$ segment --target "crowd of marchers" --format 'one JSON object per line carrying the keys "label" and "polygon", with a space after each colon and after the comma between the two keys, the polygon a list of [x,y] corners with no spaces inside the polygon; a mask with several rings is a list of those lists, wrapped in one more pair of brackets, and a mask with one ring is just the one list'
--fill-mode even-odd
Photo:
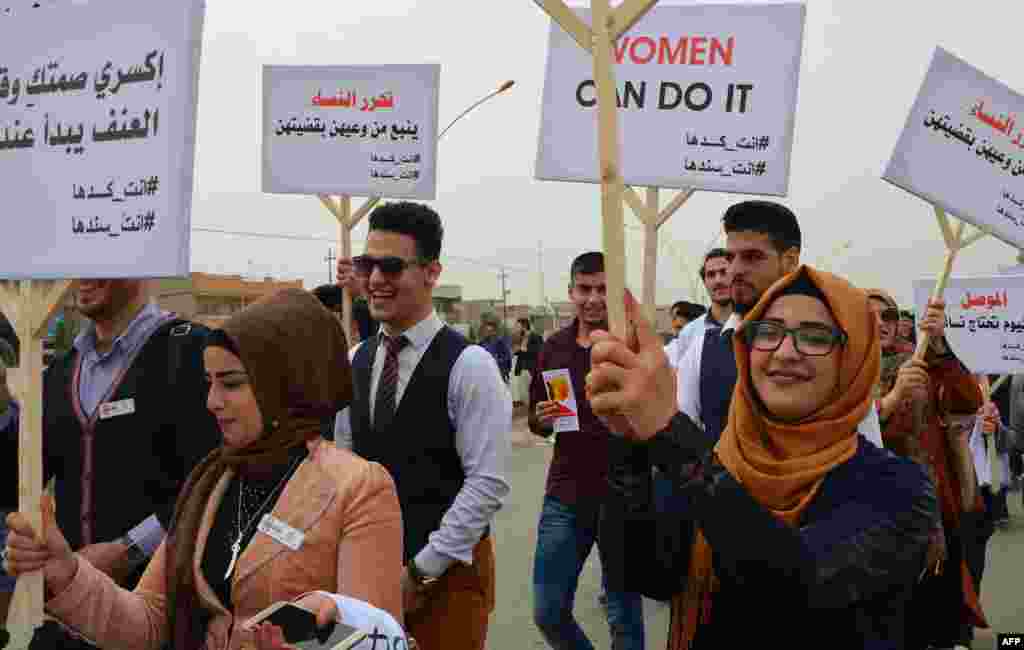
{"label": "crowd of marchers", "polygon": [[[34,631],[30,649],[224,650],[287,648],[285,630],[258,615],[276,602],[292,602],[314,613],[319,627],[342,621],[398,648],[484,650],[495,601],[496,562],[491,529],[510,492],[505,469],[514,406],[526,409],[529,430],[554,444],[532,559],[534,623],[554,650],[590,650],[594,646],[573,616],[577,584],[587,558],[597,546],[612,650],[644,649],[644,597],[671,603],[668,650],[730,647],[747,638],[809,648],[827,643],[852,649],[969,647],[975,628],[988,626],[980,598],[987,542],[1009,519],[1008,494],[1019,488],[1024,417],[1024,376],[1000,384],[965,367],[945,337],[945,304],[935,299],[917,314],[896,304],[893,288],[865,288],[800,262],[804,243],[796,215],[778,202],[744,200],[722,215],[726,246],[707,251],[699,271],[710,305],[681,301],[671,307],[673,334],[666,345],[630,294],[625,295],[626,337],[610,335],[604,256],[584,251],[572,261],[567,292],[576,312],[570,325],[542,336],[527,318],[506,338],[503,323],[486,318],[475,344],[438,318],[432,296],[442,274],[443,223],[433,208],[410,202],[386,203],[372,212],[364,251],[338,263],[337,285],[276,292],[210,329],[159,309],[142,280],[78,280],[76,305],[89,322],[44,373],[42,528],[17,510],[19,404],[8,388],[6,368],[17,363],[17,344],[0,347],[0,432],[2,436],[0,624],[20,575],[43,572],[46,623]],[[340,322],[346,297],[355,305],[351,341]],[[555,370],[571,384],[557,389],[546,373]]]}

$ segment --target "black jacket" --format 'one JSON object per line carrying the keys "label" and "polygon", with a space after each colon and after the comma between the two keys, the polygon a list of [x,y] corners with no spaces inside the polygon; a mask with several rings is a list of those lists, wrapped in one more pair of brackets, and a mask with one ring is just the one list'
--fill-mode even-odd
{"label": "black jacket", "polygon": [[[202,358],[206,337],[206,329],[176,320],[161,326],[143,345],[107,402],[133,400],[135,412],[104,419],[94,417],[92,422],[84,423],[74,407],[72,386],[77,356],[75,349],[56,360],[44,373],[43,429],[44,481],[56,477],[57,521],[73,549],[88,544],[115,540],[155,513],[165,531],[169,529],[176,499],[185,479],[197,463],[220,443],[221,436],[215,420],[206,406],[207,393]],[[85,476],[86,431],[92,428],[92,476]],[[92,530],[92,539],[83,539],[83,519],[88,516]],[[91,498],[84,492],[90,483]]]}
{"label": "black jacket", "polygon": [[[695,648],[740,646],[744,640],[783,641],[787,647],[903,648],[905,604],[924,564],[928,538],[938,507],[933,486],[920,466],[861,439],[855,456],[829,473],[797,528],[786,525],[761,506],[712,456],[710,438],[681,413],[671,427],[648,445],[649,455],[675,484],[671,502],[656,514],[643,475],[610,477],[613,494],[601,535],[614,535],[625,560],[623,575],[609,576],[609,587],[649,592],[661,599],[684,590],[695,525],[700,527],[713,550],[713,566],[721,585],[713,597],[710,622],[698,626]],[[675,544],[675,553],[665,552],[665,543]]]}

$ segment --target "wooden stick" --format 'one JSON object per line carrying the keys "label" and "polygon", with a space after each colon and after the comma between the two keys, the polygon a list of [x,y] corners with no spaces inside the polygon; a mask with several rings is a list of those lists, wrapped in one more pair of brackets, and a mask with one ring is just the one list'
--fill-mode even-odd
{"label": "wooden stick", "polygon": [[939,224],[940,229],[946,244],[947,250],[952,249],[957,246],[957,242],[954,239],[952,231],[947,217],[942,209],[938,207],[933,207]]}
{"label": "wooden stick", "polygon": [[646,196],[647,200],[646,209],[650,219],[645,225],[644,256],[643,263],[643,304],[646,315],[652,325],[656,324],[657,308],[656,298],[657,280],[658,233],[660,225],[657,221],[659,202],[659,191],[657,187],[648,187]]}
{"label": "wooden stick", "polygon": [[990,233],[983,229],[979,228],[975,228],[975,232],[966,237],[961,245],[961,248],[967,247],[985,237]]}
{"label": "wooden stick", "polygon": [[367,216],[379,202],[382,197],[378,196],[369,198],[349,217],[349,224],[350,230],[354,230],[363,218]]}
{"label": "wooden stick", "polygon": [[[965,223],[960,221],[957,226],[955,233],[951,233],[943,268],[937,280],[930,302],[942,299],[956,257],[961,247],[961,240]],[[918,341],[914,356],[916,360],[923,360],[931,343],[929,334],[922,333]],[[936,213],[944,234],[950,228],[944,212],[936,207]]]}
{"label": "wooden stick", "polygon": [[613,27],[611,31],[611,35],[613,40],[617,39],[630,29],[656,4],[657,0],[625,0],[613,11]]}
{"label": "wooden stick", "polygon": [[326,195],[317,195],[321,202],[337,220],[339,217],[339,209],[338,202],[333,197]]}
{"label": "wooden stick", "polygon": [[618,130],[617,99],[613,66],[613,43],[610,28],[611,11],[609,0],[591,0],[593,32],[594,76],[597,89],[598,103],[598,131],[602,204],[602,224],[605,271],[607,290],[607,304],[610,333],[622,339],[627,337],[624,299],[625,289],[625,274],[624,209],[619,164],[620,158]]}
{"label": "wooden stick", "polygon": [[[352,255],[351,231],[352,233],[351,217],[352,207],[350,195],[342,195],[339,199],[339,209],[336,215],[338,220],[340,258],[345,259],[351,259]],[[342,324],[346,339],[351,346],[354,342],[352,335],[352,297],[350,289],[345,288],[343,292],[342,317]]]}
{"label": "wooden stick", "polygon": [[990,391],[993,393],[997,391],[1005,382],[1011,378],[1011,375],[1001,375],[991,386]]}
{"label": "wooden stick", "polygon": [[578,15],[561,0],[534,0],[536,4],[548,14],[573,38],[582,49],[588,52],[593,52],[592,46],[594,33]]}
{"label": "wooden stick", "polygon": [[[657,211],[657,206],[652,210],[649,205],[649,200],[650,196],[648,193],[648,202],[646,205],[635,189],[628,185],[624,185],[623,190],[623,197],[633,212],[645,227],[655,224],[658,216]],[[648,192],[653,189],[657,188],[649,188]]]}
{"label": "wooden stick", "polygon": [[678,211],[695,193],[695,189],[686,189],[678,193],[658,215],[658,225],[660,226]]}
{"label": "wooden stick", "polygon": [[[42,467],[42,369],[43,343],[48,321],[63,302],[71,286],[69,281],[49,281],[25,280],[19,282],[15,326],[21,343],[20,366],[22,387],[18,447],[19,473],[18,477],[19,509],[36,531],[42,532],[41,502],[43,474]],[[19,577],[8,620],[11,625],[32,629],[42,624],[44,603],[43,576],[41,571]]]}

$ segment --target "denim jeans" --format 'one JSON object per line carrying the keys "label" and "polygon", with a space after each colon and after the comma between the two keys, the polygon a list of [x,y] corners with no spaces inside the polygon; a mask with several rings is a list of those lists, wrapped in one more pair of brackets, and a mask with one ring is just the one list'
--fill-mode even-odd
{"label": "denim jeans", "polygon": [[[596,541],[601,551],[597,531],[600,511],[568,506],[552,496],[545,496],[539,526],[534,568],[534,620],[548,644],[556,650],[593,650],[594,646],[579,626],[573,614],[573,608],[579,576]],[[609,591],[607,595],[607,617],[614,650],[644,650],[644,631],[642,598],[640,594]],[[601,554],[602,564],[614,560]]]}

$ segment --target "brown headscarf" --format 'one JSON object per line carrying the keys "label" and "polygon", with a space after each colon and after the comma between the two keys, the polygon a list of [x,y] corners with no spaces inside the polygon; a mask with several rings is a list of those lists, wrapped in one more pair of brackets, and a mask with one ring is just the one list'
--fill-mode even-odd
{"label": "brown headscarf", "polygon": [[[805,274],[807,279],[822,292],[838,325],[849,337],[845,346],[832,353],[839,356],[839,375],[833,396],[819,411],[796,423],[778,421],[765,411],[753,385],[750,372],[750,351],[742,335],[733,338],[739,379],[732,398],[727,426],[715,448],[718,459],[755,500],[787,524],[795,527],[830,471],[855,455],[858,443],[857,425],[869,412],[873,388],[878,380],[880,357],[878,330],[865,293],[837,276],[804,266],[773,284],[746,318],[745,323],[760,319],[776,299]],[[678,602],[679,613],[673,626],[671,648],[688,648],[696,630],[699,613],[706,619],[710,614],[710,595],[715,586],[711,549],[699,529],[693,546],[687,590]]]}
{"label": "brown headscarf", "polygon": [[323,418],[347,407],[352,397],[352,384],[347,342],[339,321],[310,293],[297,289],[289,289],[274,294],[252,305],[228,320],[221,328],[231,349],[239,355],[248,375],[265,423],[265,437],[238,451],[222,446],[210,453],[190,474],[179,496],[167,544],[167,604],[169,632],[175,650],[195,650],[205,641],[205,631],[199,621],[200,606],[194,580],[193,561],[199,525],[214,487],[228,468],[244,470],[264,468],[286,462],[292,449],[319,436]]}

